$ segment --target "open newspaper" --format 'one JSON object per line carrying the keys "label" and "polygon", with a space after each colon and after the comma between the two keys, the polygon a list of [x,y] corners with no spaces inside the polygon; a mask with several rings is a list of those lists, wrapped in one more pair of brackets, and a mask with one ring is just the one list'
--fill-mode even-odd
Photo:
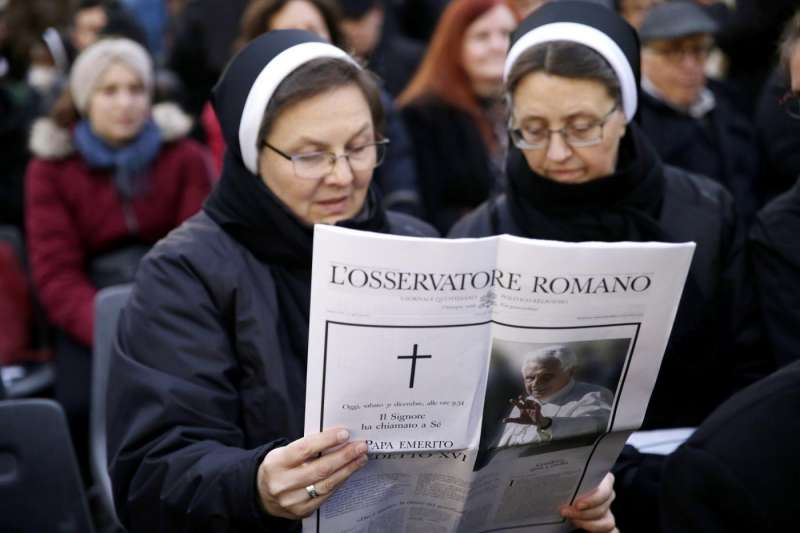
{"label": "open newspaper", "polygon": [[319,511],[304,521],[305,532],[407,532],[568,531],[571,525],[559,516],[558,507],[595,487],[613,464],[629,434],[640,425],[655,382],[692,257],[694,243],[567,243],[531,240],[507,236],[453,240],[398,237],[317,225],[315,229],[305,430],[308,434],[339,425],[349,429],[353,438],[368,441],[370,461],[337,490]]}

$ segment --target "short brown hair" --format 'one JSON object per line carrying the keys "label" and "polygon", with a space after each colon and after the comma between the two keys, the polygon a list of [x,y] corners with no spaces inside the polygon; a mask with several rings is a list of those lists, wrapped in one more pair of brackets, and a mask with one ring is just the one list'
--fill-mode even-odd
{"label": "short brown hair", "polygon": [[263,144],[280,112],[290,105],[337,88],[354,85],[360,89],[368,104],[372,118],[375,134],[380,135],[384,128],[384,112],[377,80],[373,74],[345,59],[333,58],[320,58],[309,61],[295,70],[278,85],[265,110],[258,136],[258,147]]}
{"label": "short brown hair", "polygon": [[[233,52],[236,53],[257,37],[268,31],[268,22],[292,0],[251,0],[242,15],[239,34],[233,45]],[[331,43],[342,48],[343,42],[340,28],[341,14],[337,3],[332,0],[306,0],[319,11],[326,25],[331,38]]]}
{"label": "short brown hair", "polygon": [[568,41],[552,41],[535,46],[524,52],[514,64],[509,73],[506,85],[506,93],[511,96],[519,83],[528,75],[536,72],[540,72],[559,77],[597,81],[604,86],[609,96],[617,103],[621,103],[621,88],[619,80],[614,70],[602,55],[591,48],[581,44]]}

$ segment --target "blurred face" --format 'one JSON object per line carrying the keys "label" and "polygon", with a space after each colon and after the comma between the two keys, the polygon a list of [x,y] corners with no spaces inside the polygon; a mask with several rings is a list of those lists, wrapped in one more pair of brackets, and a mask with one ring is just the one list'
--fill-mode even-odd
{"label": "blurred face", "polygon": [[796,95],[800,95],[800,45],[796,45],[790,58],[789,65],[791,80],[791,90]]}
{"label": "blurred face", "polygon": [[622,0],[620,3],[620,13],[626,21],[638,30],[649,10],[654,6],[663,2],[663,0]]}
{"label": "blurred face", "polygon": [[101,76],[89,100],[88,109],[88,117],[93,131],[111,146],[124,146],[140,132],[150,112],[150,96],[143,82],[137,73],[123,63],[113,63]]}
{"label": "blurred face", "polygon": [[713,42],[709,35],[701,34],[678,39],[666,40],[655,40],[650,42],[644,47],[642,55],[642,69],[644,74],[662,94],[669,103],[682,109],[686,109],[696,102],[706,83],[705,71],[706,63]]}
{"label": "blurred face", "polygon": [[370,55],[377,45],[381,36],[384,14],[380,5],[376,5],[369,9],[360,19],[343,19],[341,23],[341,29],[349,46],[357,56],[366,57]]}
{"label": "blurred face", "polygon": [[81,10],[77,12],[74,19],[73,42],[78,51],[82,50],[97,41],[97,36],[107,23],[107,17],[104,7],[98,6]]}
{"label": "blurred face", "polygon": [[[309,98],[289,106],[277,116],[265,141],[288,155],[298,155],[329,150],[337,155],[374,142],[376,136],[368,103],[361,90],[356,85],[347,85]],[[354,172],[345,158],[338,158],[333,170],[319,179],[300,178],[296,175],[294,163],[264,145],[259,156],[259,172],[266,185],[302,222],[309,225],[320,223],[331,224],[354,217],[362,210],[373,170]]]}
{"label": "blurred face", "polygon": [[567,385],[572,377],[572,370],[566,372],[562,367],[560,361],[554,358],[534,361],[526,365],[523,371],[523,376],[525,387],[527,394],[538,400],[544,400],[554,395]]}
{"label": "blurred face", "polygon": [[273,15],[269,21],[267,30],[294,29],[306,30],[315,33],[330,42],[331,37],[327,26],[322,15],[314,5],[305,0],[290,0],[283,8]]}
{"label": "blurred face", "polygon": [[510,9],[504,5],[498,5],[485,13],[474,21],[467,27],[462,45],[461,62],[474,91],[478,96],[491,96],[497,94],[501,89],[504,64],[509,45],[510,34],[516,28],[516,21]]}
{"label": "blurred face", "polygon": [[607,176],[615,171],[620,139],[625,135],[625,115],[618,109],[613,111],[615,103],[603,85],[597,81],[565,78],[537,72],[528,75],[520,81],[513,94],[512,117],[512,128],[526,128],[534,133],[543,129],[557,130],[567,127],[580,131],[593,126],[597,129],[599,142],[590,146],[576,147],[567,143],[563,133],[551,133],[546,144],[541,148],[521,150],[530,168],[541,176],[560,183],[579,184]]}

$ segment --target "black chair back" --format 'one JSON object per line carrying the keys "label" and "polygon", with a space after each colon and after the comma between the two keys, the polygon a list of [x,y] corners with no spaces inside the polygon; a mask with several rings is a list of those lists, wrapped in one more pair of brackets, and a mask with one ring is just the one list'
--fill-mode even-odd
{"label": "black chair back", "polygon": [[0,402],[0,510],[0,531],[7,533],[45,532],[80,533],[93,531],[86,498],[63,411],[57,402],[36,398],[35,400],[9,400]]}

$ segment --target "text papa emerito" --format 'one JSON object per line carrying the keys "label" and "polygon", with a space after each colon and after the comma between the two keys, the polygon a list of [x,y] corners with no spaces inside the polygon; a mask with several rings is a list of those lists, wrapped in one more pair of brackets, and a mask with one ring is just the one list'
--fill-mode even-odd
{"label": "text papa emerito", "polygon": [[520,292],[524,289],[536,294],[556,295],[577,294],[589,294],[643,293],[651,287],[653,282],[650,274],[590,275],[541,276],[537,275],[525,277],[519,273],[506,272],[499,270],[451,273],[435,273],[413,272],[361,268],[341,265],[331,265],[330,284],[361,289],[397,291],[455,292],[472,290],[501,289]]}

